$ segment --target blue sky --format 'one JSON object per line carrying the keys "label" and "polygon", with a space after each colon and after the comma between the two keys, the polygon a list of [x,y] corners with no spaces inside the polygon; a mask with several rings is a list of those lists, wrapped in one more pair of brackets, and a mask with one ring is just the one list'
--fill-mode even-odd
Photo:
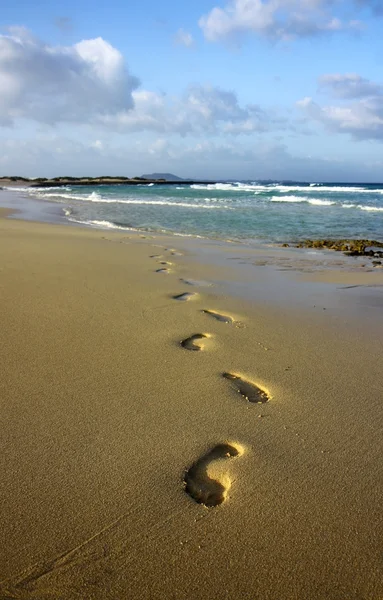
{"label": "blue sky", "polygon": [[196,0],[189,2],[142,0],[138,4],[131,2],[50,1],[22,2],[16,0],[2,8],[0,22],[0,173],[33,176],[121,174],[131,176],[153,171],[173,172],[185,177],[251,179],[267,178],[325,181],[383,181],[383,109],[382,48],[383,2],[363,0]]}

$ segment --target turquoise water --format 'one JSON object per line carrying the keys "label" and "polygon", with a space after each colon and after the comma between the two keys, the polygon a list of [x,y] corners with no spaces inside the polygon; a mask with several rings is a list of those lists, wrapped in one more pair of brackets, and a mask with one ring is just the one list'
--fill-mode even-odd
{"label": "turquoise water", "polygon": [[206,237],[210,238],[273,243],[294,241],[306,238],[334,237],[339,238],[367,238],[383,240],[383,185],[353,184],[333,184],[239,182],[199,185],[146,185],[132,186],[116,185],[92,187],[38,188],[27,190],[35,198],[60,204],[69,221],[83,223],[90,226],[114,229],[135,229]]}

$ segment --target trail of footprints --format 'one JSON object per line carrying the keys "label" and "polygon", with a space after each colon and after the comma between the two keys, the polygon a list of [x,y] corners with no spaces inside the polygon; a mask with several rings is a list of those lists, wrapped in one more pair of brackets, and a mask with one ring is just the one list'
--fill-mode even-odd
{"label": "trail of footprints", "polygon": [[[194,462],[184,473],[183,481],[185,492],[196,502],[210,508],[222,504],[226,499],[232,483],[229,474],[222,467],[223,461],[234,459],[244,454],[244,449],[238,442],[223,442],[216,445]],[[250,403],[265,404],[271,399],[270,392],[239,374],[224,371],[221,376],[228,381],[231,389]],[[180,342],[181,347],[189,351],[199,351],[203,350],[207,339],[212,336],[205,333],[196,333]],[[222,323],[238,326],[243,326],[231,316],[209,309],[203,309],[201,313]],[[163,255],[155,254],[150,257],[156,259],[161,266],[155,272],[167,274],[171,272],[167,267],[173,264],[165,260]],[[185,292],[171,296],[175,301],[186,302],[195,299],[199,296],[196,292]],[[193,286],[211,286],[209,282],[190,279],[181,279],[185,284]],[[174,249],[164,249],[174,255],[182,255]],[[210,475],[214,470],[214,476]]]}

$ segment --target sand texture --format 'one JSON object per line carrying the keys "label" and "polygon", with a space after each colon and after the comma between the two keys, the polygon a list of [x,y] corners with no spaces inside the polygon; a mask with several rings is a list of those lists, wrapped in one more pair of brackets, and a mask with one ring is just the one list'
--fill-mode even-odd
{"label": "sand texture", "polygon": [[220,295],[209,283],[209,270],[189,261],[174,248],[157,239],[2,219],[0,223],[0,309],[1,329],[0,432],[1,505],[0,598],[30,600],[190,600],[383,600],[382,539],[382,435],[383,409],[382,324],[377,320],[376,330],[364,335],[361,320],[357,328],[322,311],[316,315]]}

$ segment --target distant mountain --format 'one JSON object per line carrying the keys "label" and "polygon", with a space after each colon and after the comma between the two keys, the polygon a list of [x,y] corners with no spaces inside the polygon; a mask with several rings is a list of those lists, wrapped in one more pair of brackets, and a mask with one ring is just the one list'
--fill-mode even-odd
{"label": "distant mountain", "polygon": [[169,173],[153,173],[149,174],[145,174],[141,176],[142,178],[147,179],[153,179],[151,180],[158,179],[164,179],[167,181],[182,181],[183,179],[173,174]]}

